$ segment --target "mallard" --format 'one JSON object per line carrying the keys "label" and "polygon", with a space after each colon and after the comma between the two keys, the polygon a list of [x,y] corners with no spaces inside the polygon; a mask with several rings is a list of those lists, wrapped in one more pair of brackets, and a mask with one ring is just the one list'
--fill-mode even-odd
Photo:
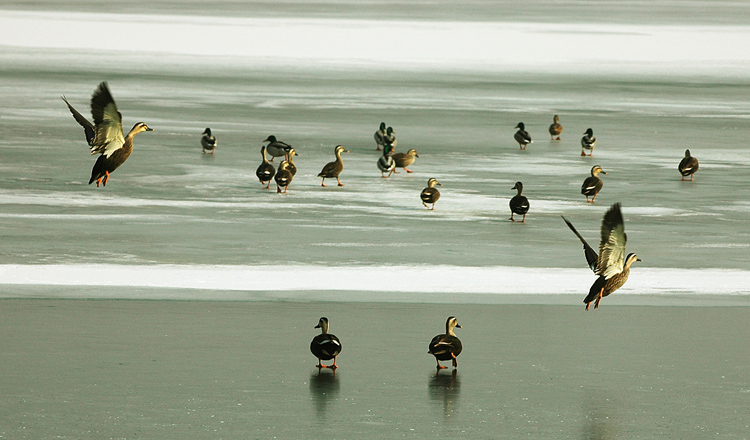
{"label": "mallard", "polygon": [[330,162],[325,165],[322,170],[317,176],[323,178],[322,182],[322,186],[325,187],[325,178],[336,178],[338,186],[345,186],[339,179],[339,175],[343,169],[343,161],[341,157],[341,153],[348,153],[349,151],[345,149],[342,145],[335,146],[335,153],[336,159],[334,162]]}
{"label": "mallard", "polygon": [[596,145],[596,139],[593,134],[593,128],[588,128],[581,139],[581,143],[582,149],[581,156],[586,156],[585,149],[590,150],[589,156],[593,156],[593,150]]}
{"label": "mallard", "polygon": [[393,128],[392,127],[388,127],[386,131],[385,142],[385,144],[390,144],[393,148],[395,152],[395,148],[397,145],[397,140],[395,132]]}
{"label": "mallard", "polygon": [[386,143],[386,126],[385,122],[381,122],[379,129],[374,134],[374,139],[376,143],[376,150],[380,151],[384,147]]}
{"label": "mallard", "polygon": [[[386,144],[383,148],[383,155],[378,159],[377,164],[378,167],[381,171],[381,177],[385,178],[390,177],[395,170],[396,164],[392,156],[393,150],[392,145]],[[384,175],[387,171],[388,175]]]}
{"label": "mallard", "polygon": [[[310,345],[310,350],[318,359],[318,368],[329,368],[334,370],[339,367],[336,364],[336,360],[342,349],[342,345],[338,337],[332,334],[328,333],[329,327],[329,320],[325,317],[321,317],[318,324],[314,328],[321,328],[321,334],[314,337]],[[329,360],[333,358],[333,363],[330,365],[323,365],[323,360]]]}
{"label": "mallard", "polygon": [[462,343],[456,336],[454,332],[454,328],[462,328],[454,316],[449,316],[446,322],[446,333],[435,336],[429,344],[429,353],[436,357],[437,369],[445,369],[448,367],[440,365],[440,361],[452,360],[453,367],[457,368],[457,356],[462,352]]}
{"label": "mallard", "polygon": [[525,222],[525,218],[530,206],[527,198],[522,195],[523,187],[522,182],[516,182],[514,187],[512,189],[517,190],[517,195],[510,199],[509,205],[511,210],[511,216],[510,220],[515,222],[513,215],[516,214],[523,215],[523,219],[519,222]]}
{"label": "mallard", "polygon": [[[602,189],[603,185],[602,180],[598,176],[598,174],[606,174],[599,165],[594,165],[591,170],[591,176],[586,178],[583,183],[581,187],[581,194],[585,195],[588,202],[593,203],[598,193]],[[590,201],[589,198],[590,196],[593,196]]]}
{"label": "mallard", "polygon": [[262,146],[260,152],[261,150],[262,162],[258,167],[256,171],[256,176],[258,177],[261,184],[266,184],[267,190],[270,186],[270,182],[273,178],[276,171],[274,167],[268,160],[265,153],[266,151],[266,146]]}
{"label": "mallard", "polygon": [[563,130],[563,126],[559,123],[559,117],[558,115],[554,115],[553,119],[553,123],[549,126],[549,132],[552,140],[561,140],[560,135]]}
{"label": "mallard", "polygon": [[277,193],[281,193],[281,188],[284,187],[284,193],[288,193],[287,192],[288,187],[292,181],[294,176],[289,169],[289,162],[283,160],[279,167],[279,169],[274,177],[274,179],[277,185]]}
{"label": "mallard", "polygon": [[274,157],[281,157],[285,156],[292,147],[288,144],[277,140],[277,139],[274,135],[270,135],[262,142],[270,142],[267,146],[267,152],[271,157],[270,161],[273,162]]}
{"label": "mallard", "polygon": [[[440,193],[435,186],[443,186],[434,178],[428,179],[427,187],[422,190],[420,197],[424,206],[429,209],[434,210],[434,204],[438,201],[440,197]],[[427,206],[428,202],[432,204],[432,207]]]}
{"label": "mallard", "polygon": [[291,148],[287,153],[285,157],[285,161],[289,164],[288,168],[294,177],[295,176],[297,171],[297,168],[293,161],[293,156],[299,156],[295,149]]}
{"label": "mallard", "polygon": [[407,167],[414,163],[415,159],[420,157],[419,156],[416,149],[411,149],[404,153],[396,153],[392,155],[395,162],[397,168],[403,168],[408,174],[414,172],[410,170]]}
{"label": "mallard", "polygon": [[685,157],[679,162],[678,169],[682,176],[682,180],[684,181],[686,176],[690,176],[690,181],[693,181],[693,177],[694,173],[698,171],[699,167],[698,160],[694,157],[691,156],[690,150],[685,150]]}
{"label": "mallard", "polygon": [[588,311],[591,303],[595,301],[594,309],[598,308],[601,299],[614,292],[622,286],[628,279],[631,265],[637,261],[641,261],[634,252],[625,256],[625,249],[627,238],[624,228],[624,221],[622,216],[620,203],[615,203],[604,215],[601,228],[601,237],[599,247],[599,255],[594,251],[567,219],[562,218],[583,244],[584,252],[589,267],[599,276],[592,286],[584,301]]}
{"label": "mallard", "polygon": [[122,117],[109,90],[106,82],[101,82],[91,97],[91,110],[94,123],[90,122],[71,106],[71,105],[63,95],[62,99],[67,105],[74,118],[84,129],[85,135],[92,155],[100,154],[92,170],[91,177],[89,183],[97,182],[97,186],[106,186],[110,174],[126,161],[132,152],[134,137],[139,133],[146,131],[154,131],[143,122],[137,122],[126,136],[122,129]]}
{"label": "mallard", "polygon": [[217,145],[216,138],[212,134],[210,128],[206,128],[201,139],[202,150],[204,154],[208,153],[209,154],[213,154]]}
{"label": "mallard", "polygon": [[518,131],[514,134],[514,138],[519,144],[520,150],[525,150],[527,145],[533,142],[529,134],[525,130],[525,126],[523,122],[519,122],[517,126],[513,128],[518,128]]}

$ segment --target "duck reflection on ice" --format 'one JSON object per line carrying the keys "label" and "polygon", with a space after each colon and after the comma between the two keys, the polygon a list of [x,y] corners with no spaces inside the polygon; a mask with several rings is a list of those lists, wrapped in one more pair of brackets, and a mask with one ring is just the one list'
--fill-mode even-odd
{"label": "duck reflection on ice", "polygon": [[320,369],[310,376],[309,385],[311,400],[315,408],[318,417],[324,417],[327,409],[327,405],[337,399],[340,389],[340,384],[335,374],[335,370]]}
{"label": "duck reflection on ice", "polygon": [[450,417],[455,411],[457,406],[460,393],[460,381],[457,375],[457,370],[455,369],[448,373],[447,371],[439,370],[431,376],[428,384],[429,398],[435,402],[442,402],[445,416]]}

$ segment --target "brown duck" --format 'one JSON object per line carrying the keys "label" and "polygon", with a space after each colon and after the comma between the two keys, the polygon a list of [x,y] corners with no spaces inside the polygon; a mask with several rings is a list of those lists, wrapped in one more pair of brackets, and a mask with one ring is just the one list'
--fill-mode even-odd
{"label": "brown duck", "polygon": [[457,338],[454,332],[454,328],[462,328],[454,316],[449,316],[446,322],[446,333],[435,336],[428,345],[428,353],[432,354],[436,359],[437,365],[437,369],[445,369],[448,367],[440,365],[440,361],[451,360],[454,368],[457,368],[457,356],[462,352],[462,344],[459,338]]}
{"label": "brown duck", "polygon": [[682,176],[682,180],[684,181],[686,176],[690,176],[690,181],[693,181],[693,177],[694,173],[698,171],[699,167],[698,160],[694,157],[691,156],[690,150],[685,150],[685,157],[681,161],[678,166],[678,168]]}
{"label": "brown duck", "polygon": [[416,158],[419,158],[419,156],[416,149],[411,149],[404,153],[396,153],[392,155],[392,157],[395,163],[397,168],[403,168],[408,174],[414,172],[410,170],[407,167],[414,163]]}
{"label": "brown duck", "polygon": [[318,177],[322,177],[322,184],[321,186],[325,187],[325,178],[336,178],[338,186],[345,186],[339,179],[339,175],[342,171],[344,167],[343,165],[343,161],[341,157],[341,153],[348,153],[349,151],[339,144],[335,149],[336,160],[328,163],[324,166],[322,170],[318,175]]}
{"label": "brown duck", "polygon": [[[422,190],[420,197],[424,206],[429,209],[434,210],[434,206],[440,197],[440,193],[435,186],[443,186],[434,178],[428,179],[427,187]],[[430,208],[427,204],[429,203],[433,205]]]}
{"label": "brown duck", "polygon": [[274,179],[277,185],[277,193],[282,193],[281,188],[284,187],[284,193],[288,193],[287,192],[288,187],[292,181],[294,176],[289,169],[289,162],[283,160],[279,167],[279,169],[274,177]]}
{"label": "brown duck", "polygon": [[[602,180],[597,176],[600,174],[607,174],[599,165],[595,165],[591,170],[591,176],[587,177],[584,181],[581,187],[581,194],[586,196],[587,202],[593,203],[598,193],[603,188],[603,184]],[[590,201],[588,197],[592,197]]]}
{"label": "brown duck", "polygon": [[549,126],[549,132],[552,140],[561,140],[561,139],[560,135],[563,130],[563,126],[559,123],[559,117],[558,115],[554,115],[553,119],[553,123]]}
{"label": "brown duck", "polygon": [[266,184],[267,190],[270,186],[270,183],[274,176],[276,171],[274,167],[268,160],[266,156],[266,147],[265,145],[261,147],[262,162],[256,170],[256,174],[261,184]]}

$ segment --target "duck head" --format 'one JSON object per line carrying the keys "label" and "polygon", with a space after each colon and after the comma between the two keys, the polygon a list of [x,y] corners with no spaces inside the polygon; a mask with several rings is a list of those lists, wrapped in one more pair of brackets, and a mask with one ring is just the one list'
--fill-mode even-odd
{"label": "duck head", "polygon": [[394,131],[392,127],[388,127],[386,131],[388,135],[390,135],[394,133]]}
{"label": "duck head", "polygon": [[209,136],[211,136],[211,129],[207,127],[203,133],[202,134]]}
{"label": "duck head", "polygon": [[596,176],[599,174],[607,174],[599,165],[595,165],[591,170],[591,174],[592,176]]}
{"label": "duck head", "polygon": [[348,153],[351,151],[345,149],[342,145],[339,145],[335,147],[335,154]]}
{"label": "duck head", "polygon": [[593,137],[593,130],[592,128],[588,128],[584,134],[585,135],[591,137]]}
{"label": "duck head", "polygon": [[329,322],[327,317],[321,317],[319,320],[318,324],[313,328],[320,328],[322,333],[324,334],[328,333],[329,326]]}
{"label": "duck head", "polygon": [[691,157],[691,154],[689,149],[686,149],[685,152],[685,157]]}
{"label": "duck head", "polygon": [[523,185],[522,182],[518,181],[519,182],[516,182],[513,188],[511,188],[517,190],[519,195],[521,194],[523,189]]}
{"label": "duck head", "polygon": [[145,122],[137,122],[130,131],[127,136],[131,137],[134,136],[139,133],[147,131],[153,131],[153,129],[148,127]]}
{"label": "duck head", "polygon": [[624,261],[624,268],[629,268],[634,262],[643,260],[639,259],[635,253],[631,253],[629,254],[628,254]]}
{"label": "duck head", "polygon": [[525,126],[523,122],[519,122],[516,127],[513,128],[518,128],[518,129],[526,131],[525,130]]}
{"label": "duck head", "polygon": [[455,328],[462,328],[462,327],[454,316],[449,316],[446,322],[446,333],[450,335],[454,335],[455,337],[455,334],[453,330]]}
{"label": "duck head", "polygon": [[409,155],[415,156],[415,157],[419,158],[419,156],[416,149],[411,149],[406,153]]}
{"label": "duck head", "polygon": [[277,137],[276,139],[275,135],[271,135],[267,137],[263,142],[269,142],[273,143],[277,142]]}
{"label": "duck head", "polygon": [[381,122],[379,128],[379,130],[386,130],[386,126],[385,122]]}
{"label": "duck head", "polygon": [[436,186],[441,186],[442,188],[442,184],[438,182],[438,180],[434,178],[430,178],[428,181],[427,186],[431,188],[433,188]]}

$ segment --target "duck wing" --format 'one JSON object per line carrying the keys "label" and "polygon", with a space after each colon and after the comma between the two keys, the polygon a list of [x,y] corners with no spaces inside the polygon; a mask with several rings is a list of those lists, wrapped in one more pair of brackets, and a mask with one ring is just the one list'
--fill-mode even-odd
{"label": "duck wing", "polygon": [[91,100],[91,108],[95,129],[95,135],[91,148],[92,155],[99,153],[109,157],[124,145],[125,141],[122,128],[122,115],[118,110],[109,90],[106,82],[102,82],[94,93]]}
{"label": "duck wing", "polygon": [[602,221],[601,234],[601,239],[599,247],[599,257],[597,263],[597,275],[602,275],[606,280],[623,271],[624,266],[625,248],[627,239],[624,228],[624,222],[620,208],[620,203],[616,203],[607,211]]}
{"label": "duck wing", "polygon": [[568,220],[561,216],[565,222],[568,226],[579,239],[583,243],[584,254],[588,265],[595,274],[597,272],[597,268],[598,256],[596,252],[586,241]]}
{"label": "duck wing", "polygon": [[63,95],[62,99],[68,107],[74,118],[84,129],[86,140],[89,146],[91,146],[93,142],[95,135],[95,128],[93,124],[89,121],[70,104]]}

